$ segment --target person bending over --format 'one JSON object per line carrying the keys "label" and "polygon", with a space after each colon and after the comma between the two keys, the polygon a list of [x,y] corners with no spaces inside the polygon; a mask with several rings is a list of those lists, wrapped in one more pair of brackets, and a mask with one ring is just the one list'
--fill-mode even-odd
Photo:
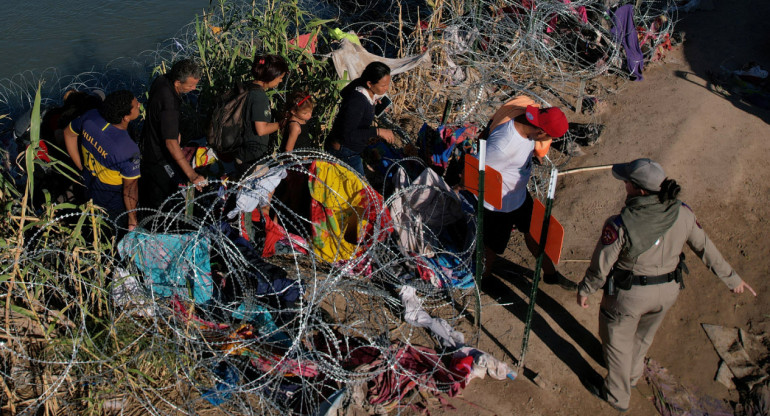
{"label": "person bending over", "polygon": [[200,191],[206,182],[205,178],[194,171],[181,150],[180,118],[182,101],[181,96],[196,89],[202,75],[197,64],[192,59],[185,59],[174,64],[168,73],[157,77],[152,84],[149,93],[149,99],[146,106],[146,114],[140,142],[142,154],[141,169],[141,206],[157,209],[169,196],[178,191],[180,185],[189,181]]}
{"label": "person bending over", "polygon": [[[568,121],[562,111],[557,107],[543,108],[536,107],[529,97],[519,96],[506,103],[496,112],[491,121],[487,147],[486,165],[498,171],[502,176],[502,207],[498,209],[485,202],[484,207],[484,224],[485,266],[484,277],[489,277],[497,256],[503,254],[508,244],[513,228],[524,234],[528,249],[535,255],[539,254],[539,244],[530,236],[529,231],[534,201],[526,188],[531,175],[533,153],[543,157],[548,149],[547,144],[554,138],[562,137],[568,131]],[[545,255],[542,266],[544,271],[543,280],[546,284],[558,284],[569,290],[574,290],[575,284],[557,273],[551,260]]]}

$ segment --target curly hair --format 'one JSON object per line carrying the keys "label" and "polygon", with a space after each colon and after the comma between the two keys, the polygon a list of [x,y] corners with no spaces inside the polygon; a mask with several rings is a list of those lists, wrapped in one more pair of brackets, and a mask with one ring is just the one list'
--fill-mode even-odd
{"label": "curly hair", "polygon": [[106,121],[112,124],[118,124],[122,122],[123,117],[129,115],[132,110],[132,104],[135,97],[129,90],[119,90],[109,94],[102,103],[99,112]]}

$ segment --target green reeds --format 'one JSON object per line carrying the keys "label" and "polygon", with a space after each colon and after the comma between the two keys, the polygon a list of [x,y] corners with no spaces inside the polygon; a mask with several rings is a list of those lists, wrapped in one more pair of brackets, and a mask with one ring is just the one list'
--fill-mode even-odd
{"label": "green reeds", "polygon": [[[44,161],[36,157],[40,144],[40,91],[38,87],[31,119],[30,145],[22,156],[27,179],[23,188],[0,175],[0,300],[0,340],[4,346],[0,351],[0,363],[7,368],[26,368],[25,375],[0,376],[0,389],[6,400],[0,403],[0,412],[20,413],[35,410],[40,414],[70,413],[99,415],[107,413],[108,407],[135,408],[144,405],[139,399],[152,401],[161,409],[175,400],[170,396],[148,398],[147,393],[169,388],[180,371],[189,379],[210,385],[212,380],[198,368],[199,357],[187,356],[184,352],[196,350],[173,342],[172,329],[153,323],[151,318],[132,315],[113,306],[109,289],[120,283],[114,271],[118,268],[116,244],[99,209],[92,205],[54,204],[43,183],[35,183],[35,169],[53,169],[76,182],[79,174],[60,160]],[[200,135],[217,97],[233,86],[234,80],[251,81],[249,73],[254,56],[259,53],[279,54],[287,60],[290,71],[283,84],[273,94],[275,108],[282,108],[285,93],[300,89],[310,92],[316,101],[313,136],[319,145],[336,113],[340,90],[348,81],[339,81],[331,61],[320,55],[330,50],[325,37],[327,21],[319,20],[300,8],[297,1],[268,1],[264,5],[248,9],[236,8],[231,0],[213,2],[211,9],[196,20],[196,48],[203,71],[200,95],[191,124]],[[312,54],[309,46],[299,47],[291,42],[302,33],[317,38],[319,54]],[[179,395],[196,394],[193,386],[171,387]],[[167,63],[161,63],[153,74],[166,73]],[[194,334],[201,330],[193,324],[188,324],[187,332]],[[42,201],[32,197],[34,193],[43,195]],[[158,333],[146,330],[152,324]]]}
{"label": "green reeds", "polygon": [[[30,144],[22,154],[19,164],[25,168],[26,181],[20,193],[10,178],[0,174],[0,336],[0,367],[7,369],[0,376],[0,413],[18,414],[24,412],[51,415],[66,411],[73,414],[105,415],[104,404],[116,396],[139,396],[143,390],[160,386],[158,381],[169,377],[168,358],[173,353],[178,363],[185,360],[172,345],[161,345],[148,338],[141,321],[113,307],[110,296],[113,272],[117,268],[115,242],[101,211],[90,203],[80,206],[66,203],[57,204],[52,201],[45,182],[35,184],[35,170],[40,169],[54,170],[75,180],[75,171],[49,153],[49,162],[37,157],[40,146],[40,90],[38,86],[31,118]],[[44,195],[41,201],[31,197],[33,193]]]}
{"label": "green reeds", "polygon": [[297,1],[269,1],[262,5],[246,9],[235,6],[231,0],[220,0],[205,14],[196,18],[195,26],[197,51],[203,71],[203,75],[198,112],[205,117],[210,116],[217,98],[234,86],[234,81],[251,82],[250,68],[256,54],[274,54],[284,57],[289,67],[289,73],[277,90],[267,92],[273,99],[274,106],[279,110],[283,108],[285,94],[295,90],[306,90],[313,96],[316,102],[314,117],[316,121],[312,135],[319,143],[335,116],[339,97],[339,90],[348,82],[338,80],[331,61],[310,51],[310,42],[304,47],[299,47],[293,40],[303,34],[310,34],[312,39],[316,39],[319,50],[328,49],[324,27],[334,20],[319,20],[306,11],[300,8]]}

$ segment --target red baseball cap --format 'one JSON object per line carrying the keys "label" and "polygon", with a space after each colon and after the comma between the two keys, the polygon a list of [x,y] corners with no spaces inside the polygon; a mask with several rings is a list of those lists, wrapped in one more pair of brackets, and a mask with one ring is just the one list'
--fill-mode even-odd
{"label": "red baseball cap", "polygon": [[558,107],[543,108],[539,108],[532,106],[526,106],[526,118],[531,124],[542,129],[550,136],[556,138],[564,136],[568,130],[568,120],[562,111]]}

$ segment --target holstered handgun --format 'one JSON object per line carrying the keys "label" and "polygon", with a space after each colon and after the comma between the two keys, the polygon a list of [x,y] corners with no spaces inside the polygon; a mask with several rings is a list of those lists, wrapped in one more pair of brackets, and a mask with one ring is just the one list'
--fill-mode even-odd
{"label": "holstered handgun", "polygon": [[680,290],[683,290],[685,287],[683,274],[689,274],[689,270],[685,262],[685,254],[681,252],[679,262],[675,270],[675,274],[674,279],[680,286]]}
{"label": "holstered handgun", "polygon": [[606,280],[604,287],[603,287],[605,295],[609,296],[613,296],[617,294],[617,289],[616,289],[613,275],[612,270]]}
{"label": "holstered handgun", "polygon": [[633,282],[633,272],[628,270],[614,269],[613,271],[613,275],[615,282],[616,288],[624,290],[630,290],[632,286]]}
{"label": "holstered handgun", "polygon": [[628,290],[632,287],[633,273],[630,271],[614,268],[610,272],[604,287],[605,293],[610,296],[617,294],[617,290],[621,289],[624,290]]}

